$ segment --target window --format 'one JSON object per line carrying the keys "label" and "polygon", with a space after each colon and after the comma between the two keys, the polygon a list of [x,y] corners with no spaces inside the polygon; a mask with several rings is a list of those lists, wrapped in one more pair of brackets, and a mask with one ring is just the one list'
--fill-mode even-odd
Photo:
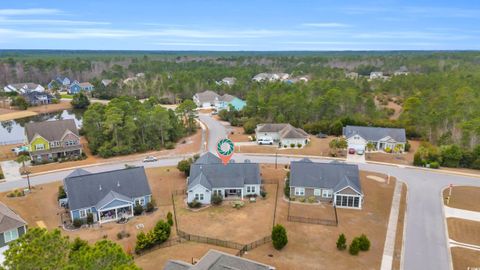
{"label": "window", "polygon": [[333,194],[332,190],[329,190],[326,189],[322,190],[322,197],[327,198],[331,198]]}
{"label": "window", "polygon": [[135,199],[135,202],[134,200],[135,205],[138,205],[136,204],[144,206],[145,204],[145,198],[141,197],[143,198],[139,198]]}
{"label": "window", "polygon": [[354,201],[353,206],[358,208],[359,206],[359,197],[354,197]]}
{"label": "window", "polygon": [[305,189],[303,188],[295,188],[295,195],[298,196],[304,196],[305,194]]}
{"label": "window", "polygon": [[91,209],[83,209],[79,211],[79,214],[80,218],[86,218],[88,213],[91,213]]}
{"label": "window", "polygon": [[221,190],[213,190],[213,194],[216,195],[222,196],[221,195]]}
{"label": "window", "polygon": [[72,146],[77,144],[77,141],[73,140],[70,140],[65,142],[65,146]]}
{"label": "window", "polygon": [[250,186],[247,186],[247,192],[251,192]]}
{"label": "window", "polygon": [[44,150],[44,145],[42,144],[36,144],[35,147],[36,150]]}
{"label": "window", "polygon": [[321,189],[314,189],[314,196],[321,196]]}
{"label": "window", "polygon": [[203,201],[204,199],[204,194],[195,194],[195,200],[200,201],[198,200]]}
{"label": "window", "polygon": [[255,186],[252,186],[251,188],[251,192],[254,193],[255,191]]}
{"label": "window", "polygon": [[4,232],[4,237],[5,243],[6,243],[10,242],[19,238],[18,231],[18,229],[14,229],[9,231]]}

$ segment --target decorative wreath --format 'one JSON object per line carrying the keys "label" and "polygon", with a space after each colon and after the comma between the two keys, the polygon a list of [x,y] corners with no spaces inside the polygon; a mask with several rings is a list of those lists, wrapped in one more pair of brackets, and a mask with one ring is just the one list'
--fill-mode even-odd
{"label": "decorative wreath", "polygon": [[[228,139],[221,139],[217,144],[217,150],[220,155],[224,156],[228,156],[232,154],[234,150],[234,145],[232,141]],[[225,146],[228,146],[228,149],[225,149]]]}

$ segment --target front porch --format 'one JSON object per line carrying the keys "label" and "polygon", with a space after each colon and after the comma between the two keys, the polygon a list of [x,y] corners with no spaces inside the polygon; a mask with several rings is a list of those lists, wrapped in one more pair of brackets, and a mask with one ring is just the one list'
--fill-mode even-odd
{"label": "front porch", "polygon": [[243,188],[230,188],[228,189],[218,190],[214,190],[214,195],[216,194],[220,195],[226,200],[243,200],[244,195],[243,192]]}

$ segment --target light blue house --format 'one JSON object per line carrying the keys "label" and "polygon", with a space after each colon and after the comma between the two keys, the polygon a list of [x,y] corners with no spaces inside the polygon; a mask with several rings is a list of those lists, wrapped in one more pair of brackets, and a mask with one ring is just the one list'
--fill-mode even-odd
{"label": "light blue house", "polygon": [[70,211],[72,221],[76,219],[86,220],[89,213],[93,215],[94,222],[103,223],[114,221],[123,218],[128,218],[134,216],[134,206],[139,205],[145,207],[152,200],[150,187],[143,167],[134,167],[117,170],[97,173],[91,173],[82,169],[78,169],[69,175],[64,180],[64,188],[67,195],[67,200],[62,202],[67,204]]}
{"label": "light blue house", "polygon": [[231,105],[238,111],[242,110],[246,105],[246,101],[243,100],[236,97],[231,101],[230,100],[230,105]]}
{"label": "light blue house", "polygon": [[76,94],[80,92],[81,91],[90,92],[94,90],[94,86],[91,83],[87,82],[79,83],[78,81],[74,81],[70,86],[69,89],[69,93],[72,94]]}
{"label": "light blue house", "polygon": [[242,110],[246,105],[246,102],[242,100],[237,97],[227,94],[222,95],[224,96],[218,96],[215,101],[215,107],[217,111],[224,110],[224,109],[229,110],[231,105],[238,111]]}

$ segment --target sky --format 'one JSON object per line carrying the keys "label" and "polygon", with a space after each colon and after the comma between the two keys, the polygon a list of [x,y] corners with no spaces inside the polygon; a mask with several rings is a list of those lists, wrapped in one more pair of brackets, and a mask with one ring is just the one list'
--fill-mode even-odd
{"label": "sky", "polygon": [[0,49],[53,49],[98,50],[200,50],[229,51],[281,51],[304,50],[321,51],[342,50],[480,50],[480,1],[474,0],[441,0],[365,1],[279,0],[174,0],[164,1],[128,0],[84,0],[80,1],[58,0],[0,0]]}

